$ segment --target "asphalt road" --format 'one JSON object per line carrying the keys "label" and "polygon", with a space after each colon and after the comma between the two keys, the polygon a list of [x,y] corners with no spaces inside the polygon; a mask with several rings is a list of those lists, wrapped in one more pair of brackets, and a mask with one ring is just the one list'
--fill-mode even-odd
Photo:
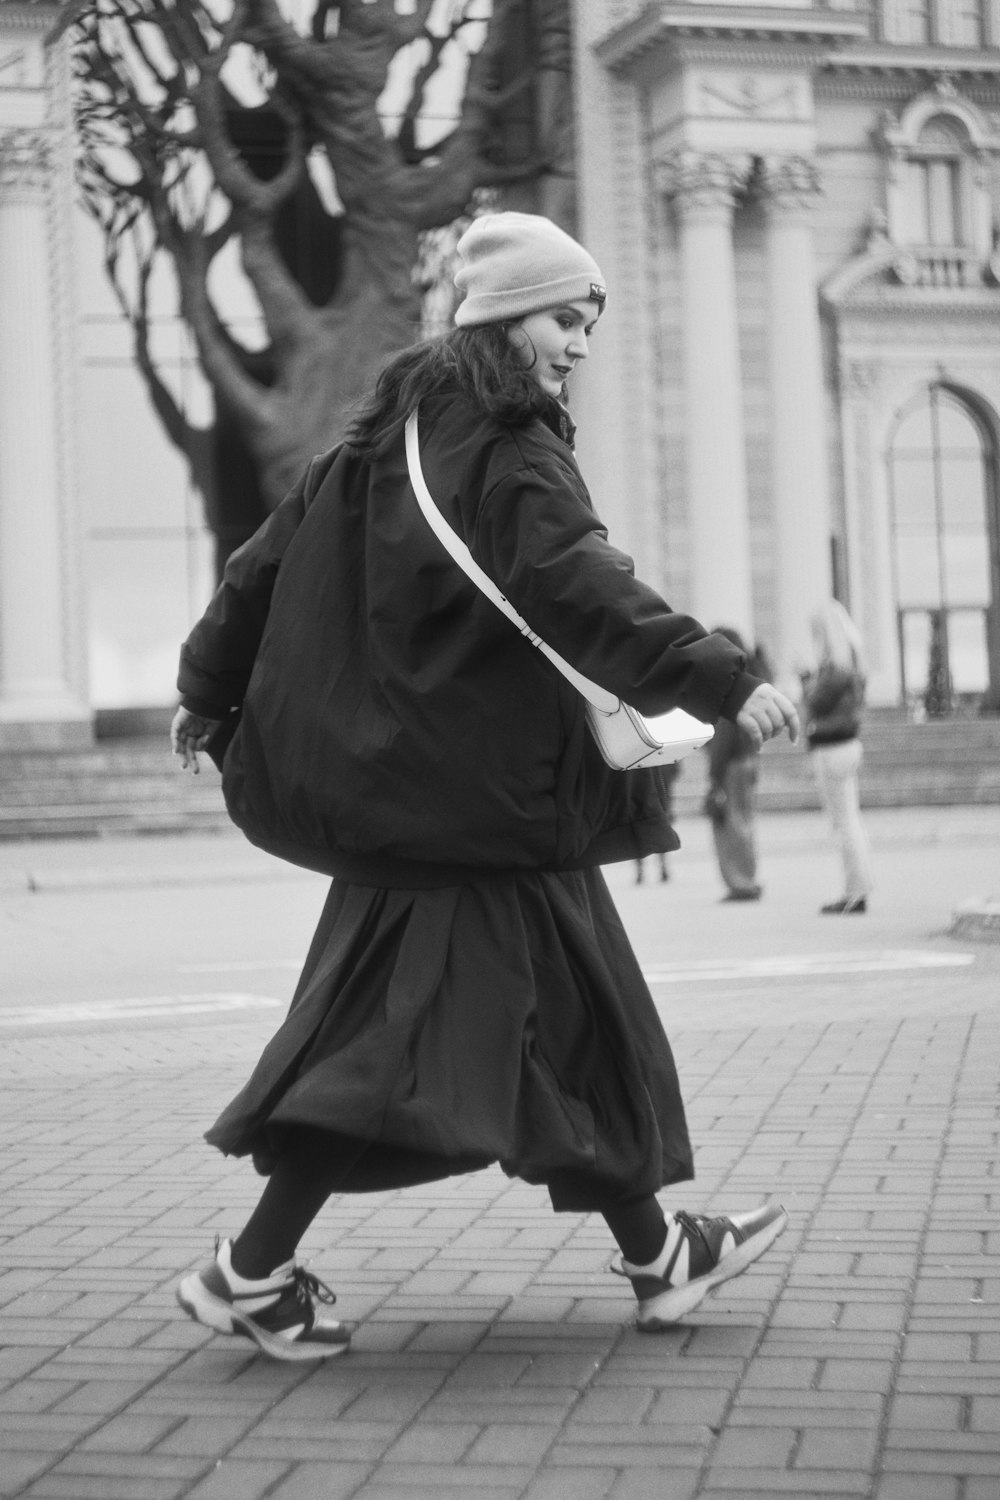
{"label": "asphalt road", "polygon": [[[961,902],[1000,892],[1000,808],[872,810],[867,816],[879,885],[867,916],[820,917],[818,906],[840,893],[838,863],[819,814],[770,815],[760,820],[761,872],[766,897],[758,904],[724,904],[706,823],[693,817],[680,824],[684,848],[669,858],[670,880],[662,885],[652,860],[638,886],[631,866],[612,866],[606,874],[668,1026],[713,1027],[869,1015],[972,1011],[1000,1006],[1000,944],[953,938],[948,929]],[[224,1011],[275,1009],[286,1005],[326,892],[325,879],[272,861],[234,835],[0,844],[0,1024],[9,1032],[18,1027],[189,1022]]]}

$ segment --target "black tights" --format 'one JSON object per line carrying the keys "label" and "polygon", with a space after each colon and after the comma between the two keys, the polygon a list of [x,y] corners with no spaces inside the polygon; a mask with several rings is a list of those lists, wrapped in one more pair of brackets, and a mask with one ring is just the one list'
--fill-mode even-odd
{"label": "black tights", "polygon": [[365,1148],[360,1141],[354,1153],[331,1149],[331,1137],[326,1131],[306,1127],[289,1130],[284,1146],[276,1160],[260,1199],[243,1230],[233,1243],[232,1264],[237,1274],[249,1279],[262,1279],[293,1258],[299,1242],[330,1195],[334,1193]]}
{"label": "black tights", "polygon": [[[365,1147],[359,1142],[356,1156],[331,1151],[329,1134],[321,1130],[303,1127],[290,1132],[253,1213],[232,1247],[232,1265],[237,1274],[250,1280],[262,1279],[293,1258],[299,1242],[328,1198],[335,1191]],[[655,1260],[665,1244],[666,1228],[663,1212],[653,1194],[635,1200],[616,1200],[600,1210],[625,1258],[633,1264],[647,1264]]]}

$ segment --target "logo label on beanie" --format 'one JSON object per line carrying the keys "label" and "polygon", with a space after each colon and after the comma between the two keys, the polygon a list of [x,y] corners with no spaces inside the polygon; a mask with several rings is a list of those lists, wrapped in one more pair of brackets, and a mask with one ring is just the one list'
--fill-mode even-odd
{"label": "logo label on beanie", "polygon": [[590,285],[590,291],[589,295],[590,299],[602,303],[606,300],[606,289],[601,283],[592,282]]}

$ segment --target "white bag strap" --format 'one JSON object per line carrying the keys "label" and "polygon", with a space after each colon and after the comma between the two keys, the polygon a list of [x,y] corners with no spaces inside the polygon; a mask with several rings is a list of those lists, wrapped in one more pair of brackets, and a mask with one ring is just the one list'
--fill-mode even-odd
{"label": "white bag strap", "polygon": [[602,713],[609,714],[617,712],[621,705],[620,698],[582,675],[536,634],[505,597],[494,582],[474,560],[469,549],[443,517],[427,487],[420,463],[417,411],[413,410],[407,420],[405,430],[406,454],[410,480],[419,505],[428,523],[450,555],[479,589],[556,668],[586,700]]}

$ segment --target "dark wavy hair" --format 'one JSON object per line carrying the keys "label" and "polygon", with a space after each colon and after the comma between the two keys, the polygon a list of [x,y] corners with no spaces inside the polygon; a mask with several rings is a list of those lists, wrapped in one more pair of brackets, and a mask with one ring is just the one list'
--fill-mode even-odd
{"label": "dark wavy hair", "polygon": [[370,396],[362,401],[351,417],[345,440],[353,448],[370,456],[384,450],[401,429],[411,410],[425,397],[438,394],[463,393],[487,416],[511,426],[525,426],[547,409],[550,399],[525,366],[508,336],[508,324],[492,323],[455,329],[438,338],[419,343],[393,358],[383,369]]}

